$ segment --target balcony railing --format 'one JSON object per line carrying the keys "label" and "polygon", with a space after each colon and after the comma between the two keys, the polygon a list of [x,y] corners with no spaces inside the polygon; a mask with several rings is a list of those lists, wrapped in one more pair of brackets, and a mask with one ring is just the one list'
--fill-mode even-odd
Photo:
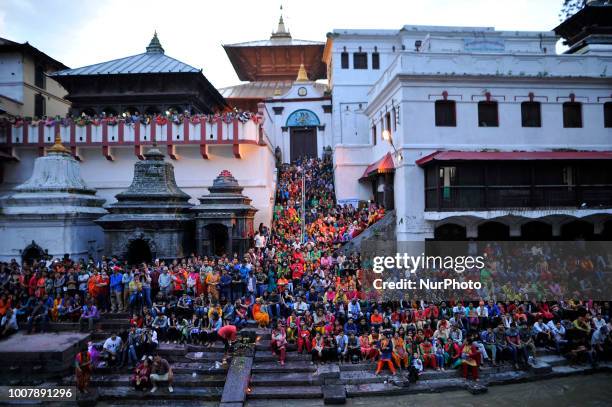
{"label": "balcony railing", "polygon": [[612,185],[607,184],[582,185],[509,185],[429,187],[425,189],[426,211],[474,210],[487,210],[505,208],[545,208],[574,207],[578,208],[607,207],[612,207]]}
{"label": "balcony railing", "polygon": [[231,115],[219,115],[217,116],[202,116],[185,118],[178,122],[164,120],[145,124],[140,122],[130,123],[123,120],[108,120],[104,119],[85,123],[68,119],[58,120],[51,123],[40,121],[36,123],[25,121],[15,124],[7,122],[0,123],[0,148],[28,147],[38,147],[40,154],[44,154],[44,148],[54,144],[55,135],[59,134],[64,144],[72,150],[74,156],[78,159],[78,148],[101,146],[103,154],[111,160],[109,147],[134,146],[136,155],[141,156],[141,147],[155,143],[167,146],[173,159],[173,148],[177,145],[195,145],[200,146],[203,158],[207,158],[207,147],[213,145],[234,145],[234,156],[240,157],[238,145],[245,144],[266,145],[261,121],[254,115],[242,119]]}

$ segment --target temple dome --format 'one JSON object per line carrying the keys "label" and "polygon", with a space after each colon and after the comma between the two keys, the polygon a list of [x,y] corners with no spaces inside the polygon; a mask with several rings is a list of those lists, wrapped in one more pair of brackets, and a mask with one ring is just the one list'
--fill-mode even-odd
{"label": "temple dome", "polygon": [[96,190],[88,186],[81,176],[79,163],[61,143],[61,140],[58,135],[54,146],[48,149],[46,156],[35,159],[33,172],[30,178],[22,184],[15,187],[11,193],[0,201],[0,206],[2,215],[31,214],[68,214],[89,213],[102,215],[107,212],[103,209],[104,199],[95,196]]}

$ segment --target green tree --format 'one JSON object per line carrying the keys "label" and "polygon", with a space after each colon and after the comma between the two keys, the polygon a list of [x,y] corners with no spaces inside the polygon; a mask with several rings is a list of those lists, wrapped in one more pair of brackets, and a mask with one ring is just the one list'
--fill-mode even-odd
{"label": "green tree", "polygon": [[573,15],[580,10],[587,4],[587,0],[563,0],[563,2],[559,16],[562,21],[568,18]]}

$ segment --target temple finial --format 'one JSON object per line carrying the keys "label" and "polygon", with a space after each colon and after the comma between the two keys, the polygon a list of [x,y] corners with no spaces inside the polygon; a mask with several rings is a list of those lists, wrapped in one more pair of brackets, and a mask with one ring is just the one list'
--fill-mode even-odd
{"label": "temple finial", "polygon": [[286,28],[285,26],[282,12],[283,10],[282,4],[281,3],[280,10],[280,16],[276,32],[272,32],[271,39],[278,38],[291,38],[291,34],[290,33]]}
{"label": "temple finial", "polygon": [[146,48],[146,52],[149,53],[159,53],[163,54],[165,52],[159,40],[157,35],[157,31],[155,29],[154,34],[154,35],[149,44]]}
{"label": "temple finial", "polygon": [[309,80],[304,64],[302,63],[300,66],[296,80],[296,82],[308,82]]}
{"label": "temple finial", "polygon": [[48,152],[55,153],[60,153],[71,154],[69,150],[62,144],[62,141],[60,133],[58,132],[55,137],[54,144],[54,145],[47,150]]}

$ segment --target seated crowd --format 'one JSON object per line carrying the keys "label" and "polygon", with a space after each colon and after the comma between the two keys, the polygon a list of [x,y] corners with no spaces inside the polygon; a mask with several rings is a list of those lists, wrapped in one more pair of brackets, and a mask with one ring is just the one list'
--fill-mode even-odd
{"label": "seated crowd", "polygon": [[444,369],[461,367],[463,376],[478,379],[478,369],[486,361],[492,365],[510,363],[517,367],[537,358],[537,348],[545,346],[567,355],[575,362],[584,360],[594,362],[610,357],[612,346],[609,324],[612,313],[609,302],[578,301],[574,302],[522,301],[386,301],[365,293],[360,256],[343,254],[339,247],[385,216],[385,210],[373,202],[359,208],[335,203],[332,166],[329,158],[304,160],[282,167],[279,176],[272,230],[261,224],[253,237],[253,246],[241,259],[237,254],[209,257],[191,256],[181,259],[129,265],[115,257],[76,262],[65,256],[62,260],[19,265],[16,261],[0,265],[0,336],[5,338],[24,324],[29,332],[48,330],[49,321],[79,321],[82,329],[94,330],[102,313],[127,312],[131,315],[129,330],[114,334],[101,344],[91,344],[89,351],[77,358],[77,366],[83,373],[102,362],[110,366],[136,365],[134,386],[148,387],[153,370],[172,385],[172,372],[161,359],[151,360],[160,342],[191,343],[207,346],[218,340],[223,341],[227,353],[238,330],[254,319],[260,327],[271,328],[271,348],[284,366],[288,344],[295,344],[298,353],[309,352],[313,363],[371,361],[377,363],[377,374],[386,366],[393,374],[398,369],[408,369],[415,379],[424,368]]}

